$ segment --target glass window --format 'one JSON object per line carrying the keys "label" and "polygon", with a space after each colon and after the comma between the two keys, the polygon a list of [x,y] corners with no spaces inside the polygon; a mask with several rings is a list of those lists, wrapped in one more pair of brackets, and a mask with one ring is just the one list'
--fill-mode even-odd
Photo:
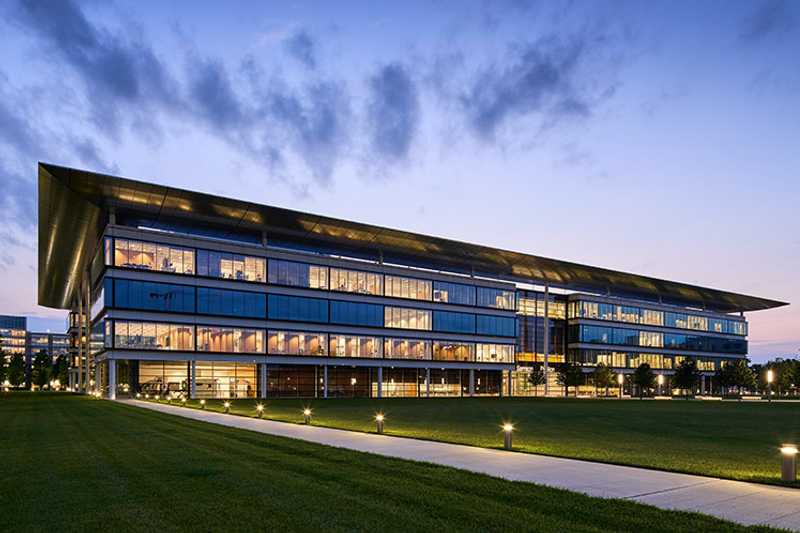
{"label": "glass window", "polygon": [[203,314],[256,318],[264,318],[266,314],[266,295],[261,293],[199,287],[197,291],[197,312]]}
{"label": "glass window", "polygon": [[476,304],[476,290],[474,286],[456,283],[439,281],[434,281],[433,286],[433,300],[439,302],[473,306]]}
{"label": "glass window", "polygon": [[486,315],[477,315],[476,319],[477,333],[482,335],[505,336],[513,337],[516,336],[516,322],[515,318],[509,317],[492,316]]}
{"label": "glass window", "polygon": [[197,347],[198,351],[235,353],[264,353],[264,333],[262,330],[225,327],[197,326]]}
{"label": "glass window", "polygon": [[330,355],[337,357],[351,357],[378,358],[382,357],[382,344],[379,337],[370,337],[346,335],[330,335]]}
{"label": "glass window", "polygon": [[617,320],[621,322],[636,323],[640,323],[640,308],[631,306],[617,306]]}
{"label": "glass window", "polygon": [[122,267],[185,274],[194,274],[194,250],[171,245],[159,244],[116,238],[114,249],[114,265]]}
{"label": "glass window", "polygon": [[228,279],[262,282],[266,282],[265,270],[266,266],[266,259],[224,252],[217,252],[205,250],[197,250],[197,274],[204,276],[217,277]]}
{"label": "glass window", "polygon": [[294,355],[327,356],[327,335],[323,333],[315,333],[288,331],[276,331],[270,330],[268,336],[268,353],[274,355]]}
{"label": "glass window", "polygon": [[688,320],[687,315],[682,313],[666,312],[665,315],[665,325],[669,327],[679,328],[686,329],[688,326]]}
{"label": "glass window", "polygon": [[412,329],[419,330],[431,330],[431,311],[387,306],[384,309],[384,326],[388,328]]}
{"label": "glass window", "polygon": [[385,296],[421,300],[431,300],[432,296],[432,282],[427,280],[386,275],[385,278]]}
{"label": "glass window", "polygon": [[116,348],[154,350],[174,350],[189,351],[194,350],[194,326],[188,325],[126,321],[117,320],[114,324],[114,344]]}
{"label": "glass window", "polygon": [[470,362],[475,360],[475,345],[471,343],[467,343],[443,341],[433,341],[433,359],[440,361],[457,361]]}
{"label": "glass window", "polygon": [[336,268],[330,268],[330,286],[331,290],[345,292],[374,295],[383,295],[383,276],[380,274],[368,272]]}
{"label": "glass window", "polygon": [[495,363],[515,363],[514,355],[515,349],[514,345],[506,344],[490,344],[478,343],[476,347],[476,362]]}
{"label": "glass window", "polygon": [[268,298],[268,317],[272,320],[284,320],[328,323],[328,301],[323,299],[278,295],[271,294]]}
{"label": "glass window", "polygon": [[661,326],[664,324],[664,313],[661,311],[652,310],[648,309],[642,309],[642,324]]}
{"label": "glass window", "polygon": [[692,315],[688,315],[688,329],[706,331],[708,330],[708,322],[706,317],[702,316]]}
{"label": "glass window", "polygon": [[114,306],[123,308],[170,312],[184,312],[191,313],[195,312],[195,288],[190,286],[133,280],[114,279]]}
{"label": "glass window", "polygon": [[330,302],[331,323],[337,324],[363,326],[379,327],[383,327],[383,305],[354,302],[336,301]]}
{"label": "glass window", "polygon": [[270,259],[268,263],[268,279],[269,283],[283,285],[317,289],[328,289],[328,267],[289,261]]}
{"label": "glass window", "polygon": [[384,356],[387,358],[404,359],[427,360],[431,359],[431,341],[426,340],[414,339],[386,338],[384,341]]}
{"label": "glass window", "polygon": [[475,314],[444,311],[433,311],[433,330],[441,332],[462,333],[474,334],[476,326]]}
{"label": "glass window", "polygon": [[514,310],[515,306],[515,292],[513,291],[498,289],[483,287],[477,287],[477,305],[483,307],[488,307],[500,309]]}
{"label": "glass window", "polygon": [[638,345],[645,347],[664,347],[664,338],[662,333],[657,332],[643,331],[639,331],[639,341]]}

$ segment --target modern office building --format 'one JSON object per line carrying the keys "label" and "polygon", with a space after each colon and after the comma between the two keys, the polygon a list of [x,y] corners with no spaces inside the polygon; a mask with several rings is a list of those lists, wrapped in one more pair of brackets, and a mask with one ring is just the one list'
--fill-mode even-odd
{"label": "modern office building", "polygon": [[27,317],[21,316],[0,315],[0,348],[3,352],[6,365],[10,363],[13,356],[19,354],[24,356],[25,366],[25,382],[30,383],[30,372],[34,357],[43,351],[49,355],[54,363],[60,355],[67,355],[70,350],[69,345],[70,339],[68,334],[58,334],[47,332],[36,332],[28,330]]}
{"label": "modern office building", "polygon": [[533,394],[527,378],[532,365],[546,366],[548,392],[557,393],[553,370],[568,360],[584,366],[588,388],[593,368],[601,361],[625,376],[645,361],[667,380],[683,357],[697,360],[707,382],[722,363],[747,356],[747,324],[743,313],[781,306],[782,302],[380,227],[51,165],[39,164],[39,304],[69,310],[74,356],[70,384],[84,390],[97,387],[110,396],[138,391],[199,397],[413,397]]}

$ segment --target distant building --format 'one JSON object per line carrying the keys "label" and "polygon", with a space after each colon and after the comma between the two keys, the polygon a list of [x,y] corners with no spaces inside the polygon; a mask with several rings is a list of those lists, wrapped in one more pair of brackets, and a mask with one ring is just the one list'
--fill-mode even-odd
{"label": "distant building", "polygon": [[30,371],[33,360],[39,353],[43,351],[48,354],[53,362],[61,355],[68,355],[70,351],[70,338],[68,333],[57,333],[28,331],[27,322],[27,317],[21,316],[0,315],[0,345],[5,355],[6,364],[10,363],[12,357],[16,354],[22,354],[25,359],[25,383],[30,384]]}
{"label": "distant building", "polygon": [[[649,363],[668,390],[670,377],[683,359],[695,359],[703,375],[701,391],[709,390],[715,371],[728,362],[746,357],[748,326],[743,313],[783,306],[783,302],[290,210],[45,164],[39,164],[39,305],[69,310],[74,350],[70,384],[85,391],[98,388],[110,397],[139,391],[207,398],[252,397],[412,397],[534,394],[528,378],[534,365],[546,366],[546,392],[558,391],[554,369],[568,361],[583,367],[581,391],[593,391],[592,370],[601,362],[611,367],[630,392],[630,375],[641,363]],[[514,216],[512,198],[475,216]]]}

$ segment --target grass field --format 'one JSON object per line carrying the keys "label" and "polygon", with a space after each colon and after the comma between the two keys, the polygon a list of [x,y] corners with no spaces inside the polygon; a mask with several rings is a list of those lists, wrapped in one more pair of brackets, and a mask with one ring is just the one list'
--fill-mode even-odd
{"label": "grass field", "polygon": [[746,528],[702,515],[662,510],[625,501],[599,499],[524,483],[510,482],[448,468],[380,457],[213,425],[85,397],[40,393],[0,394],[0,447],[3,451],[0,490],[0,531],[234,531],[238,530],[325,531],[522,531],[769,531],[765,528]]}
{"label": "grass field", "polygon": [[[800,405],[787,403],[708,402],[678,400],[668,401],[632,401],[518,398],[466,398],[462,399],[326,400],[269,400],[264,402],[266,418],[294,422],[302,422],[301,408],[309,404],[313,410],[313,424],[362,431],[374,431],[373,415],[379,410],[386,414],[386,432],[395,435],[488,447],[502,447],[501,422],[510,421],[515,424],[514,445],[520,451],[775,484],[780,484],[780,443],[800,441]],[[232,401],[231,412],[255,417],[255,400]],[[222,401],[208,401],[206,408],[222,411]]]}

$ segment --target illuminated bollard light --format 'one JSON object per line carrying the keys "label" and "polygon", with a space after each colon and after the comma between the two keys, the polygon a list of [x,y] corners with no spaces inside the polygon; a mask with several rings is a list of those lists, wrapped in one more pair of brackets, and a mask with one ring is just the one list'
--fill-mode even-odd
{"label": "illuminated bollard light", "polygon": [[229,413],[231,404],[230,403],[229,401],[225,401],[223,404],[224,409],[224,413]]}
{"label": "illuminated bollard light", "polygon": [[513,445],[512,444],[512,434],[515,427],[510,423],[504,423],[502,427],[504,434],[504,448],[507,450],[512,450]]}
{"label": "illuminated bollard light", "polygon": [[260,403],[256,405],[256,409],[258,418],[263,418],[263,414],[264,408],[263,404],[260,404]]}
{"label": "illuminated bollard light", "polygon": [[383,434],[384,430],[385,417],[383,413],[379,413],[375,415],[376,427],[376,432],[379,434]]}
{"label": "illuminated bollard light", "polygon": [[200,402],[201,409],[205,409],[206,401],[205,399],[201,399]]}
{"label": "illuminated bollard light", "polygon": [[312,412],[310,408],[304,408],[303,412],[304,422],[306,424],[310,424],[311,420],[311,416]]}
{"label": "illuminated bollard light", "polygon": [[181,404],[184,408],[187,404],[187,400],[186,397],[182,397],[181,400]]}
{"label": "illuminated bollard light", "polygon": [[140,399],[141,398],[141,394],[139,393],[137,393],[136,396],[137,399]]}
{"label": "illuminated bollard light", "polygon": [[145,399],[148,400],[150,399],[150,395],[149,394],[145,394]]}
{"label": "illuminated bollard light", "polygon": [[782,455],[781,480],[785,482],[795,482],[797,473],[797,459],[798,449],[796,445],[792,444],[783,444],[780,450]]}

